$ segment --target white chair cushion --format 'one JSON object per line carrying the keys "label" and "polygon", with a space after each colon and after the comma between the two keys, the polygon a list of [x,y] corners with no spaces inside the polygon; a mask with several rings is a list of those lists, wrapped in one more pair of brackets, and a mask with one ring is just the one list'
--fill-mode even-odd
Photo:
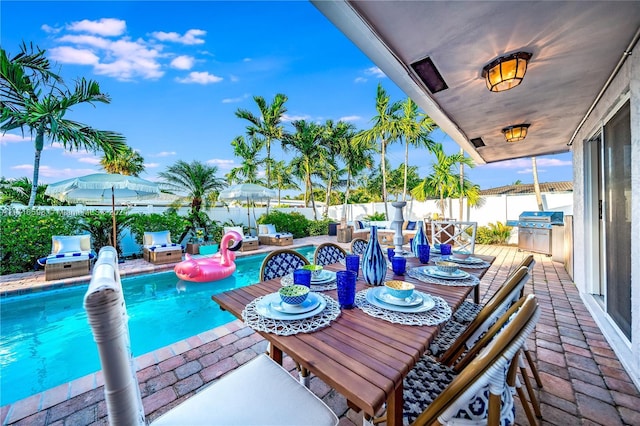
{"label": "white chair cushion", "polygon": [[68,256],[58,257],[55,255],[51,255],[46,258],[46,264],[51,265],[51,264],[64,263],[80,261],[87,261],[90,257],[88,252],[80,252],[81,254],[77,256]]}
{"label": "white chair cushion", "polygon": [[259,235],[263,235],[276,234],[277,232],[274,224],[263,224],[258,226],[258,233]]}
{"label": "white chair cushion", "polygon": [[144,235],[143,242],[145,246],[157,245],[170,244],[171,242],[170,235],[170,231],[159,231],[155,232],[145,232]]}
{"label": "white chair cushion", "polygon": [[52,236],[52,254],[78,252],[91,250],[90,239],[90,235],[80,235],[76,236]]}
{"label": "white chair cushion", "polygon": [[262,354],[253,360],[222,378],[158,418],[152,425],[219,425],[232,426],[243,425],[247,426],[266,425],[290,426],[309,425],[338,425],[338,418],[320,399],[296,380],[285,370],[266,355]]}

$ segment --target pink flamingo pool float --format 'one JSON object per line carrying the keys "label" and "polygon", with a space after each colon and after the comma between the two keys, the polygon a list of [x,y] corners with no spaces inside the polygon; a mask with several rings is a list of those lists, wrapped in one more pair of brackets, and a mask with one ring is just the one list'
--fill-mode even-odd
{"label": "pink flamingo pool float", "polygon": [[235,260],[236,256],[234,252],[240,249],[242,245],[242,236],[238,233],[234,231],[230,231],[223,236],[220,243],[220,252],[211,257],[197,258],[193,258],[188,254],[184,255],[186,259],[175,266],[174,270],[179,279],[188,281],[199,282],[205,282],[221,280],[229,276],[234,273],[236,269]]}

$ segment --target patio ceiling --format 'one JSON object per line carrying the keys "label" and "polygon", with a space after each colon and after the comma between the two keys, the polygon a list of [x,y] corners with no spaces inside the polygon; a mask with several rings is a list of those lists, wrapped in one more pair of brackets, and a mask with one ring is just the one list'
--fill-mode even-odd
{"label": "patio ceiling", "polygon": [[[315,6],[349,38],[447,133],[480,164],[515,158],[569,152],[571,139],[624,55],[632,40],[637,39],[640,23],[640,1],[619,2],[555,1],[535,2],[519,1],[339,1],[312,0]],[[482,77],[482,68],[497,57],[519,51],[533,53],[527,72],[521,85],[505,92],[495,93],[488,90]],[[412,70],[411,64],[426,57],[430,58],[448,86],[445,90],[432,94]],[[507,143],[501,131],[505,126],[530,122],[529,135],[521,142]],[[480,137],[486,146],[476,148],[469,140]]]}

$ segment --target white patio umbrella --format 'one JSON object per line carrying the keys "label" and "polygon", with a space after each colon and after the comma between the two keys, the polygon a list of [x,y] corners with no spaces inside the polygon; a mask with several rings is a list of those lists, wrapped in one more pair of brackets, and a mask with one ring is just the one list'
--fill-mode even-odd
{"label": "white patio umbrella", "polygon": [[143,200],[157,197],[160,193],[160,189],[157,183],[145,180],[138,177],[116,174],[98,173],[69,179],[48,185],[45,194],[59,200],[74,203],[93,203],[108,204],[110,196],[111,200],[113,223],[113,247],[116,247],[116,225],[115,202],[116,198],[120,201],[126,201]]}
{"label": "white patio umbrella", "polygon": [[222,201],[236,201],[240,202],[245,201],[247,204],[248,226],[250,231],[251,227],[250,211],[249,207],[252,202],[268,201],[276,196],[276,192],[273,190],[257,184],[246,183],[242,184],[238,184],[221,191],[218,198]]}

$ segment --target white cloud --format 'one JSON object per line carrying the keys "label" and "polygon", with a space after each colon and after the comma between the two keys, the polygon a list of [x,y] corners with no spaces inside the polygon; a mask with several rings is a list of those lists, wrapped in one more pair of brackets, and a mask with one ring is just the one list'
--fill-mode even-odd
{"label": "white cloud", "polygon": [[160,167],[160,163],[144,163],[144,167],[150,169],[156,168]]}
{"label": "white cloud", "polygon": [[177,153],[174,151],[161,151],[161,152],[153,154],[149,154],[149,157],[164,157],[175,156]]}
{"label": "white cloud", "polygon": [[185,78],[176,78],[176,81],[180,83],[191,84],[189,83],[204,84],[209,84],[221,82],[223,78],[214,75],[207,72],[192,72]]}
{"label": "white cloud", "polygon": [[237,82],[239,81],[239,77],[238,77],[234,75],[230,75],[230,77],[229,78],[231,82]]}
{"label": "white cloud", "polygon": [[563,160],[552,158],[538,158],[537,157],[536,162],[538,166],[555,167],[572,166],[572,161],[570,160]]}
{"label": "white cloud", "polygon": [[100,159],[96,157],[80,157],[82,158],[78,158],[78,162],[85,163],[89,164],[96,165],[100,164]]}
{"label": "white cloud", "polygon": [[283,122],[290,122],[300,120],[307,120],[311,119],[311,116],[307,115],[293,115],[283,114],[282,119]]}
{"label": "white cloud", "polygon": [[189,29],[184,35],[174,32],[164,32],[158,31],[151,34],[153,37],[161,41],[166,41],[179,43],[188,45],[203,44],[206,42],[199,37],[206,35],[206,31],[197,29]]}
{"label": "white cloud", "polygon": [[85,65],[95,65],[99,63],[99,58],[92,51],[84,49],[79,49],[68,46],[62,46],[50,49],[50,56],[53,60],[61,63],[65,63]]}
{"label": "white cloud", "polygon": [[10,143],[15,143],[32,142],[31,137],[7,133],[5,134],[0,134],[0,145],[6,145]]}
{"label": "white cloud", "polygon": [[351,115],[353,116],[347,116],[341,117],[337,120],[342,121],[349,122],[353,121],[357,121],[361,119],[361,117],[356,115]]}
{"label": "white cloud", "polygon": [[218,167],[219,169],[224,170],[229,170],[234,167],[235,163],[234,160],[218,159],[211,159],[206,161],[207,164],[213,165]]}
{"label": "white cloud", "polygon": [[387,76],[384,73],[380,68],[376,67],[370,67],[364,71],[366,75],[369,75],[378,78],[382,78]]}
{"label": "white cloud", "polygon": [[193,57],[185,55],[180,55],[182,56],[178,56],[171,61],[170,65],[174,68],[184,70],[188,70],[192,68],[195,62],[195,60]]}
{"label": "white cloud", "polygon": [[108,49],[112,42],[113,41],[105,38],[92,35],[65,35],[57,39],[57,41],[62,42],[76,44],[89,45],[89,46],[101,49]]}
{"label": "white cloud", "polygon": [[[39,176],[46,178],[55,178],[54,181],[81,176],[89,174],[96,173],[95,169],[66,168],[55,168],[44,165],[39,166]],[[33,165],[27,164],[12,166],[11,169],[18,170],[27,171],[31,173],[33,172]],[[39,183],[46,183],[42,181]]]}
{"label": "white cloud", "polygon": [[241,96],[234,98],[224,98],[222,101],[222,103],[237,103],[249,98],[249,94],[245,94]]}
{"label": "white cloud", "polygon": [[64,146],[59,142],[54,142],[52,143],[44,146],[43,150],[49,150],[60,149],[65,150]]}
{"label": "white cloud", "polygon": [[110,18],[103,18],[97,21],[84,20],[71,23],[72,24],[67,25],[67,29],[78,32],[83,32],[105,36],[118,36],[124,33],[126,29],[126,22],[122,20]]}
{"label": "white cloud", "polygon": [[41,29],[47,33],[52,34],[58,33],[58,32],[62,30],[59,28],[53,27],[46,24],[41,25]]}
{"label": "white cloud", "polygon": [[243,58],[243,62],[248,62],[252,61],[252,59],[247,57],[245,58]]}
{"label": "white cloud", "polygon": [[368,81],[366,78],[362,77],[359,77],[355,78],[354,82],[357,83],[364,83]]}

